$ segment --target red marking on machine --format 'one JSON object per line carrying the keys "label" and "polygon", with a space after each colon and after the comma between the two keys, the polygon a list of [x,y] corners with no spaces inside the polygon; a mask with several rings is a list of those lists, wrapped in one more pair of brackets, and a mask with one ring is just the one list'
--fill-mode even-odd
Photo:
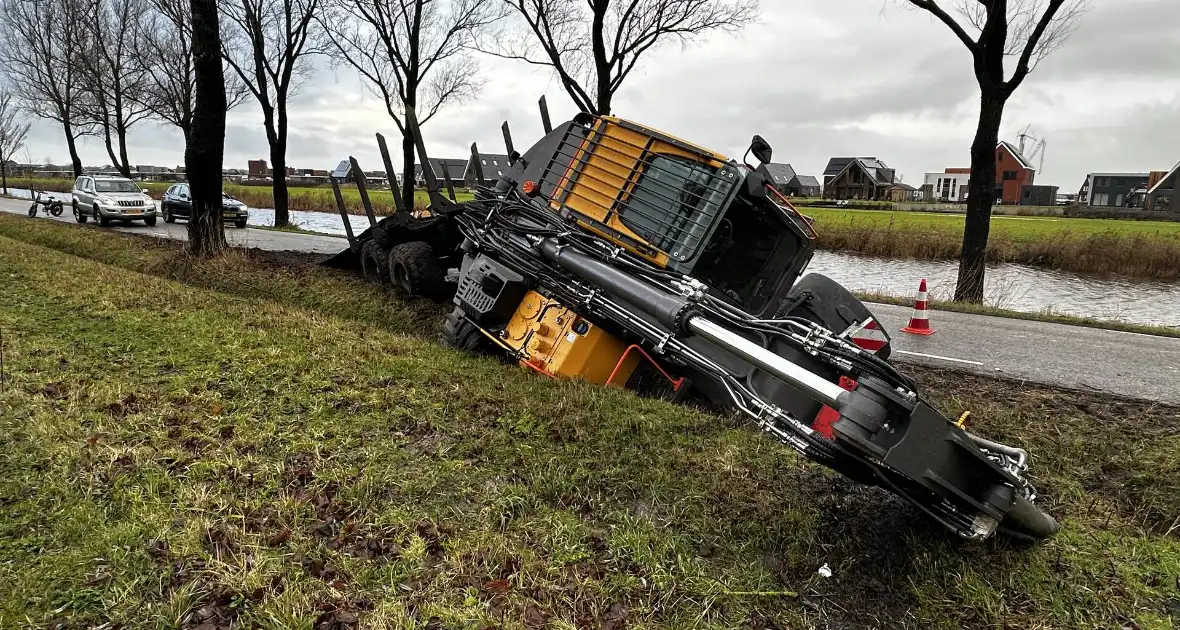
{"label": "red marking on machine", "polygon": [[[834,439],[833,424],[840,419],[840,413],[834,409],[824,405],[818,414],[812,424],[812,428],[822,436],[828,439]],[[841,375],[839,384],[842,388],[848,391],[852,391],[856,389],[857,385],[857,381]]]}

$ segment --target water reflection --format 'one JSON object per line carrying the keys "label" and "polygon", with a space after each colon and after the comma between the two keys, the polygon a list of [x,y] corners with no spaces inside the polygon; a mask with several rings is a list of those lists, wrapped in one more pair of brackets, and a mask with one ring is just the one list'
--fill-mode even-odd
{"label": "water reflection", "polygon": [[[1062,314],[1145,324],[1180,327],[1180,283],[1151,281],[1131,278],[1096,277],[1018,265],[989,265],[985,283],[985,302],[990,305],[1026,312],[1050,311]],[[901,260],[862,256],[847,253],[818,251],[808,271],[827,275],[854,291],[876,292],[893,295],[913,296],[920,278],[927,278],[932,299],[949,299],[953,294],[958,268],[957,262]]]}

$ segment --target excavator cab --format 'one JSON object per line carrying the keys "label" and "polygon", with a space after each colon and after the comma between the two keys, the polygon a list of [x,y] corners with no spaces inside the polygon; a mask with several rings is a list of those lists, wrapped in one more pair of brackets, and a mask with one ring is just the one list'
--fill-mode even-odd
{"label": "excavator cab", "polygon": [[[807,220],[766,184],[762,166],[754,168],[656,130],[620,118],[583,116],[551,132],[520,159],[514,171],[505,172],[506,185],[528,186],[533,195],[544,195],[550,206],[579,227],[603,237],[654,265],[701,280],[719,297],[750,313],[774,314],[813,256],[815,236]],[[769,159],[769,145],[756,152]]]}

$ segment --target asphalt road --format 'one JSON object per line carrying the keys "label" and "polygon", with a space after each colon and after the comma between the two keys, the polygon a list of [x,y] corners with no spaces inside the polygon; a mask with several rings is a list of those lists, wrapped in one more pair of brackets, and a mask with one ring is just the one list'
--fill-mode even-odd
{"label": "asphalt road", "polygon": [[[868,305],[883,322],[893,339],[894,360],[937,367],[947,367],[1041,384],[1112,393],[1125,396],[1180,405],[1180,339],[1041,322],[931,310],[931,324],[938,332],[928,338],[900,333],[911,313],[910,308],[879,304]],[[294,251],[335,254],[347,246],[344,238],[252,229],[226,229],[231,245],[275,251]],[[118,230],[180,240],[187,238],[185,224],[166,224],[161,221],[151,228],[138,224],[112,228]],[[26,214],[29,201],[0,199],[0,211]],[[69,210],[57,220],[75,222]]]}
{"label": "asphalt road", "polygon": [[[231,246],[257,248],[269,251],[296,251],[323,254],[335,254],[347,248],[347,239],[338,237],[293,233],[247,227],[243,229],[228,227],[224,230]],[[125,225],[116,222],[109,229],[178,240],[187,240],[187,226],[183,221],[173,224],[167,224],[158,216],[154,227],[145,226],[142,222],[135,222]],[[0,198],[0,211],[19,214],[27,214],[30,201]],[[67,203],[64,214],[55,220],[75,223],[71,210]],[[44,213],[43,209],[39,212],[38,217],[54,219]],[[100,230],[91,219],[86,225]],[[67,199],[69,195],[60,195]]]}

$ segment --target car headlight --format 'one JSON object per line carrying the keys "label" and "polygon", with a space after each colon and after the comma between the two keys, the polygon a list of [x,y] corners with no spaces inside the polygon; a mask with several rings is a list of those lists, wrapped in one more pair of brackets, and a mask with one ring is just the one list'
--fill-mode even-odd
{"label": "car headlight", "polygon": [[115,203],[113,199],[109,197],[103,196],[98,196],[97,199],[100,203],[107,204],[113,204]]}

